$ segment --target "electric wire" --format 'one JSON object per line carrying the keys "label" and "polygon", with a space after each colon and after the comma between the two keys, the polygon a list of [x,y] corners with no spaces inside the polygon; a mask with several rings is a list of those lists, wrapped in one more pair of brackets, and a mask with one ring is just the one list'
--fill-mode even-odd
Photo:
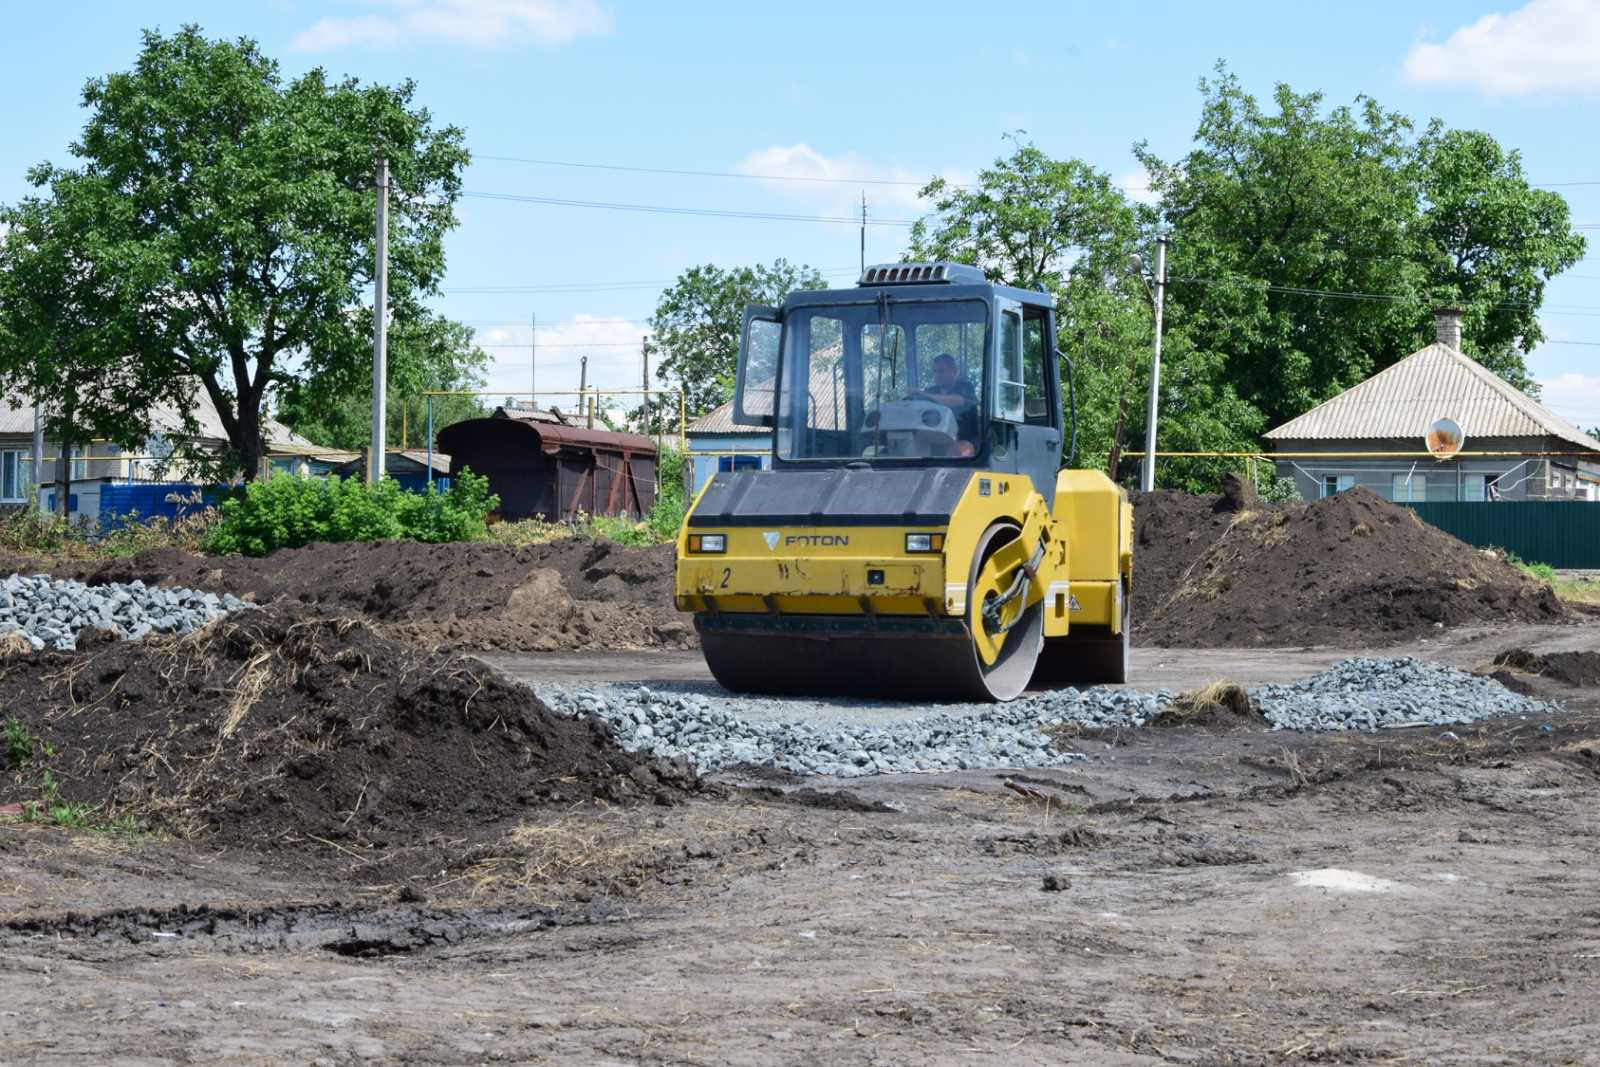
{"label": "electric wire", "polygon": [[908,219],[863,218],[848,216],[828,216],[778,212],[763,212],[580,200],[519,194],[464,190],[461,195],[468,198],[497,201],[644,213],[782,221],[798,221],[857,226],[908,227],[915,225],[918,220]]}

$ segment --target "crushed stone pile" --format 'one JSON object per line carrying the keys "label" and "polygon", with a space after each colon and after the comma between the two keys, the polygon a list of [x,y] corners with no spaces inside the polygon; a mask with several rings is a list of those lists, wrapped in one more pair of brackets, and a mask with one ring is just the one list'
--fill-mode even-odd
{"label": "crushed stone pile", "polygon": [[[1071,739],[1085,729],[1138,728],[1153,724],[1178,702],[1180,694],[1101,687],[1038,692],[1005,704],[953,704],[885,722],[875,720],[901,706],[878,701],[830,701],[826,720],[818,714],[823,705],[732,695],[713,686],[583,685],[540,683],[534,687],[557,713],[605,720],[625,749],[662,758],[683,759],[705,774],[743,765],[771,767],[796,775],[860,776],[887,773],[1058,765],[1088,758],[1075,750]],[[1342,731],[1457,724],[1508,715],[1545,715],[1562,710],[1557,705],[1517,695],[1493,680],[1413,658],[1355,657],[1296,683],[1253,687],[1247,691],[1265,727],[1307,731]]]}
{"label": "crushed stone pile", "polygon": [[410,541],[322,544],[283,550],[263,558],[205,556],[174,549],[157,549],[114,561],[51,561],[48,566],[16,557],[0,560],[0,567],[21,571],[30,565],[95,586],[113,583],[202,588],[265,604],[281,599],[375,620],[387,632],[427,646],[467,650],[541,651],[688,648],[698,644],[692,626],[673,606],[674,546],[634,547],[577,537],[519,547],[482,543],[429,545]]}
{"label": "crushed stone pile", "polygon": [[1135,502],[1134,611],[1136,643],[1169,647],[1259,647],[1317,645],[1379,647],[1451,627],[1475,623],[1544,623],[1568,621],[1569,614],[1552,590],[1493,553],[1476,549],[1419,520],[1413,512],[1361,487],[1313,502],[1233,508],[1225,501],[1163,491],[1138,495]]}
{"label": "crushed stone pile", "polygon": [[35,650],[74,651],[81,635],[90,630],[125,640],[138,640],[149,635],[183,635],[250,606],[235,596],[180,588],[150,588],[142,580],[91,586],[79,581],[56,579],[48,575],[27,576],[14,574],[0,581],[0,638],[15,632]]}
{"label": "crushed stone pile", "polygon": [[467,656],[427,652],[383,636],[362,620],[324,617],[287,604],[238,614],[187,636],[105,644],[79,653],[16,654],[0,658],[6,712],[34,742],[34,755],[0,779],[0,802],[38,802],[48,772],[64,801],[94,805],[97,820],[131,815],[149,828],[259,847],[316,839],[380,858],[384,849],[409,846],[437,835],[458,835],[534,806],[590,800],[670,802],[697,787],[692,771],[622,751],[605,723],[556,716],[529,691]]}

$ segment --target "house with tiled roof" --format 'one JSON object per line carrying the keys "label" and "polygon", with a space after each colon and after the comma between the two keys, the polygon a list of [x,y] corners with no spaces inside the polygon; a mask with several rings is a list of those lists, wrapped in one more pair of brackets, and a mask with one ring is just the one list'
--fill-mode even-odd
{"label": "house with tiled roof", "polygon": [[[1326,496],[1360,485],[1396,502],[1527,500],[1600,500],[1600,443],[1461,352],[1461,312],[1442,308],[1436,315],[1436,341],[1294,419],[1270,430],[1264,437],[1280,477],[1292,478],[1304,499]],[[1466,438],[1460,455],[1441,460],[1422,455],[1429,426],[1440,418],[1454,420]]]}

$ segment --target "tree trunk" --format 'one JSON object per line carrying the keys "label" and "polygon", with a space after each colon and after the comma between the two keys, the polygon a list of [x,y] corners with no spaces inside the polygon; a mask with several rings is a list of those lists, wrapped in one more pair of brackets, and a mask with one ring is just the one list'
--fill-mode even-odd
{"label": "tree trunk", "polygon": [[71,443],[63,439],[58,449],[56,480],[57,511],[62,521],[68,521],[70,517],[70,499],[72,459],[73,449]]}
{"label": "tree trunk", "polygon": [[1112,444],[1108,457],[1108,475],[1113,482],[1117,481],[1119,467],[1122,454],[1128,402],[1129,386],[1131,375],[1126,375],[1120,391],[1118,419],[1114,433]]}
{"label": "tree trunk", "polygon": [[251,404],[242,397],[238,412],[239,455],[244,481],[252,482],[261,476],[263,461],[266,455],[266,447],[262,438],[259,400]]}

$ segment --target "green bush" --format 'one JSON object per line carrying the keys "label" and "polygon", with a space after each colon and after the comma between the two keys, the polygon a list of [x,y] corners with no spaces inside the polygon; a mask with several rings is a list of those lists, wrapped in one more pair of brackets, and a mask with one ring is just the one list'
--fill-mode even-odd
{"label": "green bush", "polygon": [[208,552],[261,556],[282,548],[297,547],[316,542],[369,541],[404,538],[437,543],[467,540],[484,535],[485,517],[499,502],[488,490],[486,479],[464,470],[446,492],[410,493],[387,477],[371,488],[358,478],[314,480],[280,476],[248,484],[241,493],[221,504],[221,519],[206,540]]}

